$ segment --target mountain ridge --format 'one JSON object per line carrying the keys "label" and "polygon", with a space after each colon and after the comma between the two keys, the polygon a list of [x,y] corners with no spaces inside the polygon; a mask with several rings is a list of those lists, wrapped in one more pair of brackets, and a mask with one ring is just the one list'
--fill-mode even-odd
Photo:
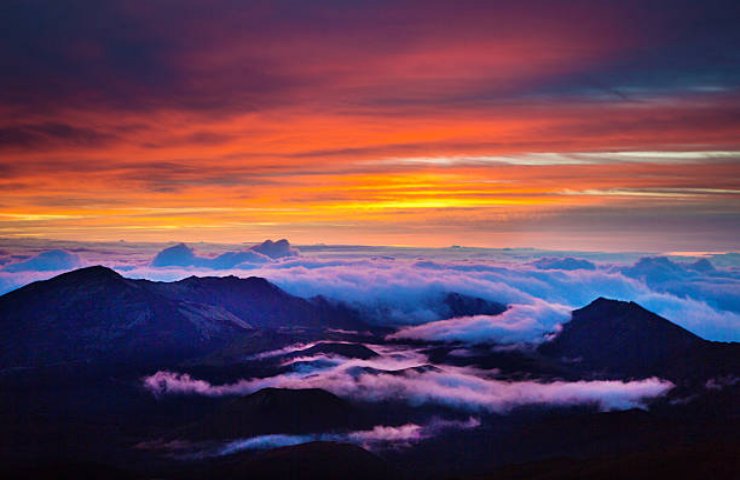
{"label": "mountain ridge", "polygon": [[243,279],[235,277],[191,277],[175,282],[158,282],[126,278],[108,267],[92,266],[65,273],[48,280],[35,282],[0,296],[0,346],[0,365],[4,367],[39,366],[69,362],[88,362],[143,363],[168,359],[178,360],[208,353],[224,346],[236,336],[245,335],[257,328],[356,328],[365,326],[345,308],[335,308],[329,303],[314,302],[290,295],[268,281],[257,277]]}
{"label": "mountain ridge", "polygon": [[346,429],[354,424],[359,414],[347,401],[325,390],[316,388],[294,389],[267,387],[246,395],[234,398],[198,423],[189,427],[178,433],[183,434],[188,438],[221,439],[233,439],[268,434],[298,434],[315,433],[335,429]]}
{"label": "mountain ridge", "polygon": [[[574,310],[570,321],[563,324],[562,329],[550,340],[540,345],[538,351],[547,356],[556,357],[578,370],[604,373],[608,375],[625,375],[631,377],[647,377],[653,375],[660,375],[670,379],[684,379],[689,372],[697,377],[714,372],[732,371],[734,361],[724,362],[725,352],[732,358],[738,358],[740,344],[727,344],[705,340],[680,326],[648,310],[634,302],[627,302],[599,297],[583,308]],[[701,372],[696,366],[704,367],[705,372]]]}

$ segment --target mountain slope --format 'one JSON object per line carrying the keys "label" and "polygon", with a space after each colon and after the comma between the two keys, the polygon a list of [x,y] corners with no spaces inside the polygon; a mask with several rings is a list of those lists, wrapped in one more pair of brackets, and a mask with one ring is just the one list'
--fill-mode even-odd
{"label": "mountain slope", "polygon": [[307,300],[291,296],[265,280],[257,278],[189,278],[178,282],[166,283],[127,279],[110,269],[98,266],[86,268],[63,274],[46,281],[36,282],[0,297],[0,368],[46,366],[63,363],[98,363],[143,364],[168,360],[178,360],[207,353],[223,347],[238,337],[246,335],[258,328],[296,327],[303,328],[342,328],[359,324],[346,309],[334,309],[327,303],[315,304]]}
{"label": "mountain slope", "polygon": [[455,292],[451,292],[445,295],[442,302],[447,311],[446,312],[445,318],[449,318],[479,315],[497,315],[502,313],[507,310],[507,306],[503,304],[486,300],[481,298],[460,294]]}
{"label": "mountain slope", "polygon": [[57,363],[97,361],[103,359],[113,362],[137,362],[159,358],[186,356],[206,350],[221,339],[248,329],[248,325],[222,309],[183,306],[154,294],[146,288],[146,284],[125,279],[111,270],[101,267],[91,267],[64,274],[47,281],[37,282],[0,297],[0,329],[2,348],[0,362],[1,366],[45,366]]}
{"label": "mountain slope", "polygon": [[319,328],[329,326],[336,328],[356,328],[362,326],[349,310],[337,308],[326,302],[310,301],[290,295],[265,279],[254,277],[244,279],[233,276],[226,277],[190,277],[173,283],[160,283],[150,282],[149,288],[160,295],[176,302],[191,302],[208,305],[217,305],[257,327],[277,328],[294,326]]}
{"label": "mountain slope", "polygon": [[324,432],[336,429],[343,429],[352,425],[357,414],[349,403],[333,394],[321,389],[297,389],[265,388],[249,395],[234,399],[196,424],[186,428],[181,433],[190,438],[209,439],[229,439],[275,433],[296,434]]}
{"label": "mountain slope", "polygon": [[620,375],[639,376],[661,375],[667,378],[684,378],[688,375],[699,377],[726,372],[737,371],[739,350],[737,344],[723,344],[707,341],[634,303],[599,298],[587,306],[573,312],[572,318],[555,338],[539,347],[540,353],[560,358],[572,364],[576,369]]}
{"label": "mountain slope", "polygon": [[217,465],[211,470],[216,472],[216,477],[230,479],[234,478],[265,479],[342,480],[346,479],[367,480],[389,480],[400,478],[399,473],[379,457],[355,445],[330,442],[313,442],[290,447],[283,447],[252,455],[247,454],[224,460],[223,466]]}

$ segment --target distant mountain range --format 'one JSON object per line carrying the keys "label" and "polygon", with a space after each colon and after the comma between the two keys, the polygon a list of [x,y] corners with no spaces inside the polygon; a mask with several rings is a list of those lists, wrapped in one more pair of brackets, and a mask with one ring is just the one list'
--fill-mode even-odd
{"label": "distant mountain range", "polygon": [[257,265],[276,260],[299,256],[298,252],[285,238],[275,242],[267,240],[260,244],[242,250],[226,252],[214,258],[198,256],[192,248],[182,243],[164,249],[155,256],[151,263],[151,267],[188,267],[192,266],[217,270],[251,268]]}
{"label": "distant mountain range", "polygon": [[[308,299],[293,296],[260,277],[191,277],[175,282],[158,282],[129,279],[106,267],[95,266],[72,271],[45,281],[36,282],[0,297],[0,346],[0,367],[32,367],[74,363],[105,364],[109,363],[138,364],[167,361],[178,361],[208,354],[225,348],[230,344],[243,345],[240,339],[262,334],[266,331],[347,330],[363,331],[371,328],[353,308],[320,296]],[[440,298],[440,315],[449,316],[502,313],[507,306],[478,298],[451,292]],[[339,344],[330,348],[343,351],[359,348]],[[362,351],[359,356],[373,355],[371,351]]]}
{"label": "distant mountain range", "polygon": [[66,273],[49,280],[36,282],[0,297],[0,366],[7,367],[42,366],[71,362],[120,362],[131,364],[162,360],[176,360],[204,354],[224,346],[238,337],[262,328],[284,329],[367,328],[349,309],[334,305],[322,298],[308,300],[292,296],[262,278],[211,277],[203,278],[190,277],[177,282],[167,283],[127,279],[110,269],[98,266]]}
{"label": "distant mountain range", "polygon": [[[3,368],[44,366],[73,363],[106,364],[110,363],[147,364],[151,362],[178,361],[220,351],[231,344],[244,345],[250,337],[269,331],[323,331],[333,329],[362,331],[370,328],[357,311],[322,297],[306,299],[290,295],[261,277],[191,277],[170,283],[128,279],[105,267],[96,266],[65,273],[49,280],[36,282],[0,297],[0,364]],[[659,375],[672,379],[689,376],[705,377],[711,374],[731,374],[738,371],[738,345],[709,342],[634,303],[599,298],[587,306],[573,312],[572,318],[552,340],[541,345],[538,350],[540,354],[582,374],[640,377]],[[482,314],[495,315],[507,310],[505,305],[449,291],[441,299],[442,314],[451,317]],[[375,352],[360,345],[324,343],[302,353],[309,355],[322,351],[358,358],[371,358]]]}

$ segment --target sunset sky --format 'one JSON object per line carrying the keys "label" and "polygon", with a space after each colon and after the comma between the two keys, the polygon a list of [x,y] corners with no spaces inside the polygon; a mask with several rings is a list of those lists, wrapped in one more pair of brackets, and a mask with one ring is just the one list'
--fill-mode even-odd
{"label": "sunset sky", "polygon": [[29,236],[58,239],[240,242],[285,237],[296,243],[335,243],[435,246],[451,245],[673,251],[724,251],[740,249],[740,4],[736,1],[388,1],[84,1],[5,1],[0,10],[0,237]]}

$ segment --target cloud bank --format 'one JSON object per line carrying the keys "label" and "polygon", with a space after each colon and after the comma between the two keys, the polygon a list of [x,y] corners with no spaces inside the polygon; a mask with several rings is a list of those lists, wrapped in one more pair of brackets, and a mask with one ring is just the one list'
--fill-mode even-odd
{"label": "cloud bank", "polygon": [[534,342],[545,340],[546,334],[554,331],[558,325],[568,321],[570,317],[570,309],[560,306],[552,306],[542,302],[534,305],[516,305],[499,315],[481,315],[461,317],[427,323],[416,326],[402,328],[397,332],[389,336],[390,339],[410,339],[447,342],[484,343],[494,342],[503,343]]}
{"label": "cloud bank", "polygon": [[268,240],[244,250],[225,252],[213,258],[198,256],[192,248],[183,243],[166,248],[158,253],[151,262],[151,267],[196,267],[206,269],[224,270],[231,269],[251,269],[258,265],[280,259],[299,256],[298,250],[291,247],[287,240],[282,239],[275,242]]}
{"label": "cloud bank", "polygon": [[149,391],[157,395],[192,395],[215,396],[244,395],[269,387],[298,389],[305,388],[321,388],[343,397],[369,402],[402,401],[414,406],[429,404],[440,405],[464,411],[479,412],[505,413],[514,408],[529,405],[565,406],[580,405],[597,405],[602,411],[621,410],[644,407],[646,401],[665,394],[674,386],[670,382],[656,378],[633,381],[580,381],[572,382],[558,381],[547,383],[532,381],[513,382],[482,378],[461,370],[449,371],[411,371],[400,374],[382,374],[338,372],[322,374],[311,373],[310,376],[288,375],[262,379],[243,380],[232,384],[214,385],[186,374],[166,371],[160,371],[144,379],[144,384]]}
{"label": "cloud bank", "polygon": [[[0,294],[32,281],[51,277],[60,271],[43,270],[50,264],[43,262],[7,269],[47,250],[63,250],[77,256],[81,265],[102,264],[113,267],[127,277],[171,281],[194,275],[228,275],[245,276],[245,268],[252,275],[266,278],[292,294],[304,297],[321,296],[349,304],[373,323],[401,328],[448,320],[450,316],[441,303],[446,293],[454,292],[510,306],[511,312],[503,317],[460,319],[405,333],[443,340],[452,339],[469,342],[537,342],[549,328],[566,319],[558,313],[582,307],[600,296],[635,302],[706,339],[725,341],[740,341],[740,263],[735,255],[725,254],[705,258],[647,257],[640,259],[640,255],[588,252],[551,252],[522,249],[420,249],[387,247],[319,246],[301,247],[301,255],[286,242],[266,242],[256,248],[240,250],[228,245],[202,244],[197,248],[206,254],[196,254],[188,246],[176,246],[169,267],[151,267],[152,260],[162,249],[160,244],[132,244],[125,242],[98,244],[0,241],[6,267],[0,271]],[[544,265],[562,267],[572,263],[568,259],[585,260],[595,265],[594,269],[540,268]],[[553,259],[565,260],[564,266]]]}
{"label": "cloud bank", "polygon": [[[416,325],[445,319],[434,306],[434,300],[445,292],[456,292],[515,307],[548,304],[548,311],[580,308],[601,296],[638,303],[706,339],[724,341],[740,341],[740,273],[732,269],[710,274],[680,269],[676,276],[659,284],[650,284],[642,278],[627,275],[621,266],[605,265],[593,270],[541,270],[520,262],[442,260],[438,259],[409,260],[380,258],[366,259],[296,261],[287,262],[276,268],[262,268],[251,273],[267,278],[293,294],[306,297],[321,295],[351,304],[378,323],[397,326]],[[528,324],[533,328],[525,331],[521,328],[516,340],[537,341],[550,323],[535,316]],[[492,328],[490,341],[508,341],[511,332],[502,331],[500,337]]]}
{"label": "cloud bank", "polygon": [[74,253],[63,250],[56,249],[42,252],[28,259],[7,265],[3,270],[7,272],[35,272],[58,271],[64,271],[77,268],[83,265],[81,258]]}
{"label": "cloud bank", "polygon": [[229,384],[216,385],[188,374],[169,371],[159,371],[142,379],[143,386],[155,396],[176,395],[198,395],[214,397],[249,394],[268,387],[296,389],[321,388],[342,397],[365,402],[397,401],[413,406],[432,404],[468,412],[486,412],[505,413],[520,406],[531,405],[565,406],[576,405],[594,405],[604,411],[640,408],[649,400],[667,393],[673,386],[670,382],[656,378],[633,381],[554,381],[550,382],[530,381],[508,381],[495,378],[494,373],[473,368],[445,366],[441,368],[430,366],[425,355],[409,347],[372,345],[373,349],[381,353],[381,357],[367,360],[345,359],[334,356],[330,362],[324,362],[325,355],[294,359],[293,362],[306,366],[306,362],[314,361],[313,368],[302,368],[265,378],[245,379]]}

